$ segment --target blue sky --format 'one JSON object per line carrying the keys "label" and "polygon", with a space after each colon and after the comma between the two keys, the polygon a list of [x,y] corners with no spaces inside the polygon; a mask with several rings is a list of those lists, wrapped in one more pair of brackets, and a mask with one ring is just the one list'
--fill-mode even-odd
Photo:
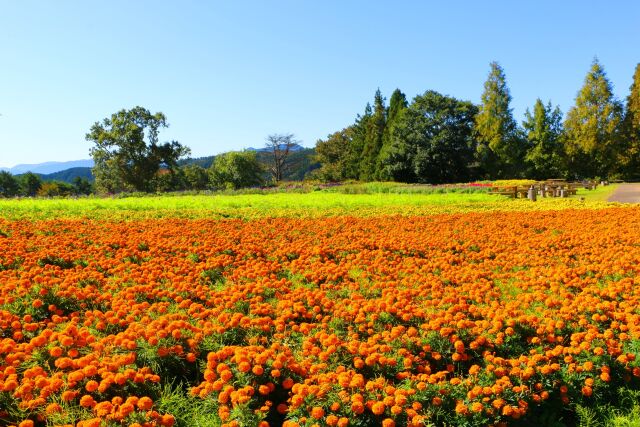
{"label": "blue sky", "polygon": [[594,56],[600,59],[619,99],[627,96],[635,66],[640,60],[640,1],[437,2],[433,1],[224,1],[20,1],[0,0],[0,115],[0,166],[88,158],[91,144],[83,139],[92,124],[116,111],[138,105],[166,114],[171,127],[160,134],[162,140],[175,139],[190,147],[195,157],[262,145],[270,132],[292,132],[307,146],[352,123],[379,87],[387,99],[397,86],[410,98],[429,89],[478,103],[492,59],[503,65],[513,99],[514,115],[519,122],[537,97],[559,104],[564,113],[570,107]]}

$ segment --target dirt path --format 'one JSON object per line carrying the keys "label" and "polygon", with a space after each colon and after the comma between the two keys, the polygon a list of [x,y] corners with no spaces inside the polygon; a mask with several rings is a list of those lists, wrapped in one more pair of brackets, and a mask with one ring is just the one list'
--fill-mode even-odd
{"label": "dirt path", "polygon": [[632,203],[640,203],[640,184],[636,183],[625,183],[619,185],[617,189],[614,192],[608,199],[609,202]]}

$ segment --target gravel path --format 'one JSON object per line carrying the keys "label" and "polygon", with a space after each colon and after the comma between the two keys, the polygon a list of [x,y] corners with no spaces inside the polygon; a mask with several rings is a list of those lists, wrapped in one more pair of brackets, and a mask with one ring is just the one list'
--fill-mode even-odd
{"label": "gravel path", "polygon": [[640,203],[640,184],[634,183],[625,183],[619,185],[617,189],[614,192],[608,199],[609,202],[632,203]]}

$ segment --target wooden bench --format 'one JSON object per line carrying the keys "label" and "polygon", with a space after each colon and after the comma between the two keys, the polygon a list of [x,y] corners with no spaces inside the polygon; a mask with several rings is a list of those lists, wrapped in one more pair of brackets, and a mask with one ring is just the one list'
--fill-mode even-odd
{"label": "wooden bench", "polygon": [[514,186],[510,187],[500,187],[492,188],[488,193],[492,194],[507,196],[513,198],[526,198],[528,193],[529,187],[521,187]]}

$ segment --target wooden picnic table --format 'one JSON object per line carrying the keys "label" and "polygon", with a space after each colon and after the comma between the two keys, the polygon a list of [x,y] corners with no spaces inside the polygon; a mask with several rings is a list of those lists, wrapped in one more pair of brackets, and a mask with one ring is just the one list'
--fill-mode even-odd
{"label": "wooden picnic table", "polygon": [[551,179],[542,181],[529,185],[518,186],[500,187],[491,189],[489,193],[515,198],[528,198],[535,201],[537,196],[546,197],[566,197],[576,195],[579,188],[593,189],[597,187],[597,183],[593,181],[570,182],[560,179]]}

